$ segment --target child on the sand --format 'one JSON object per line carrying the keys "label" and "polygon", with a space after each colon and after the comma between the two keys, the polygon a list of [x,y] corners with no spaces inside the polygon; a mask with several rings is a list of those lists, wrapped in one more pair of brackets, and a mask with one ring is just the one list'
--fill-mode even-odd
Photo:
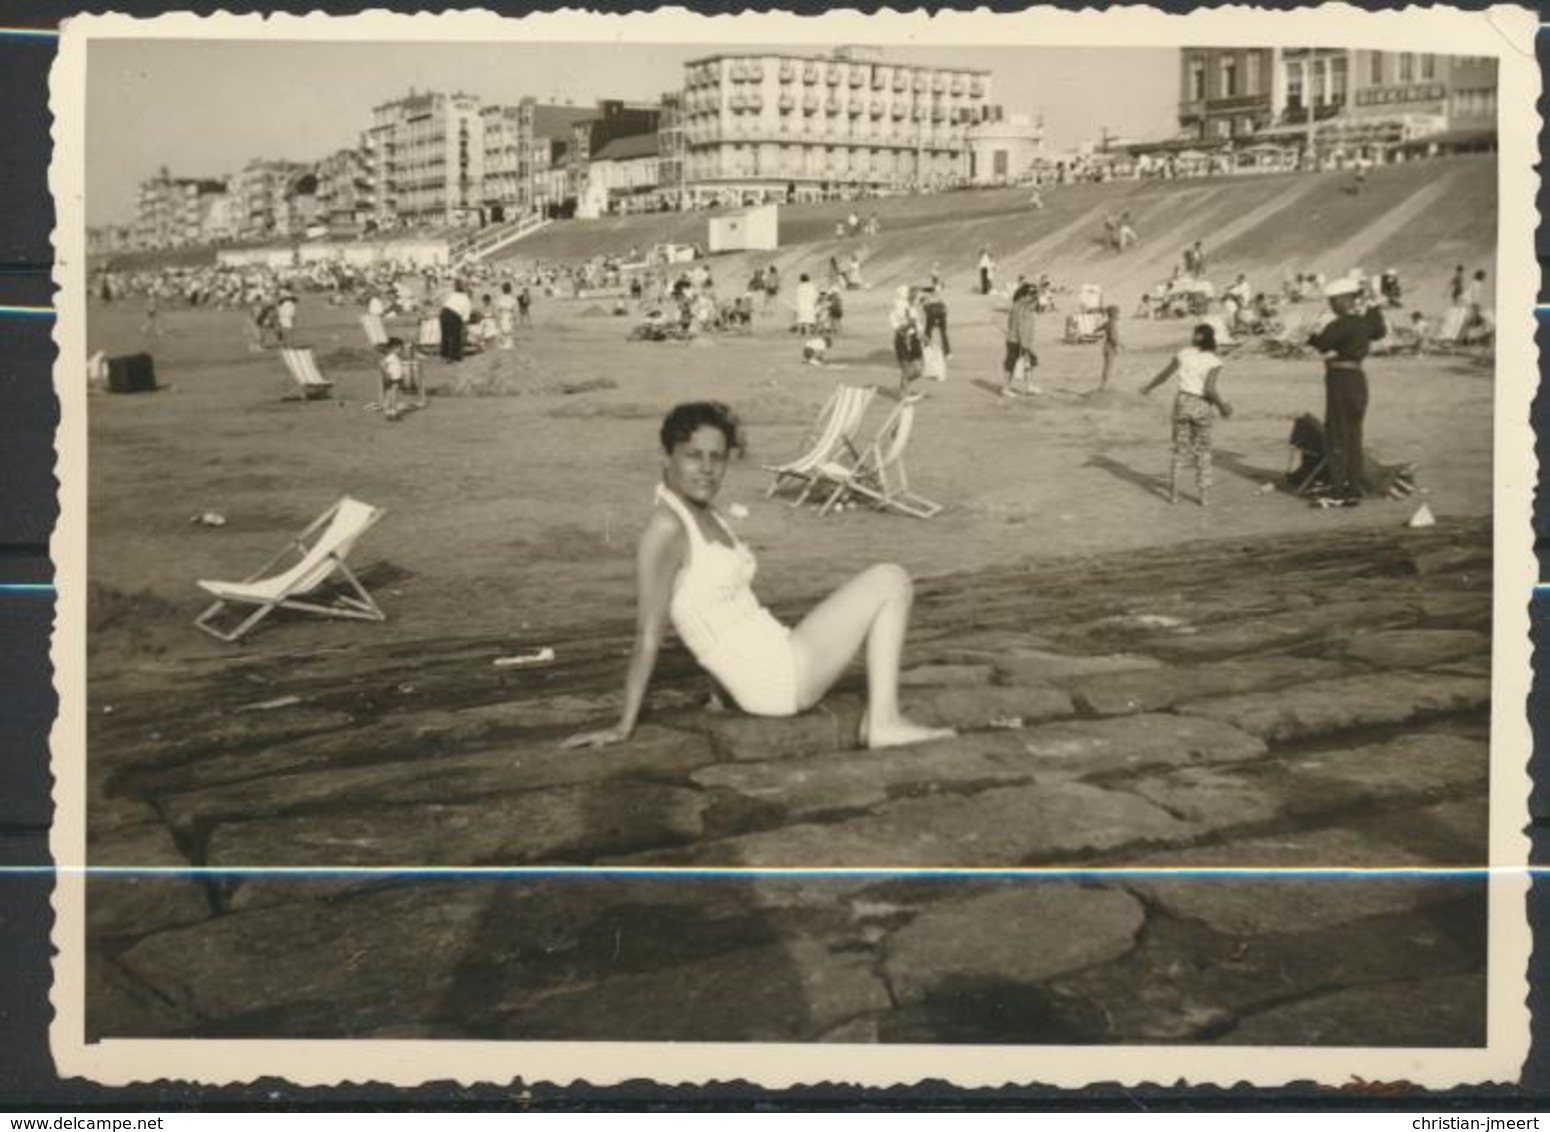
{"label": "child on the sand", "polygon": [[1116,305],[1109,305],[1105,311],[1106,319],[1101,339],[1102,367],[1098,393],[1106,390],[1114,363],[1123,347],[1119,334],[1120,308]]}
{"label": "child on the sand", "polygon": [[1178,375],[1178,390],[1172,414],[1173,449],[1168,500],[1171,505],[1178,502],[1178,482],[1185,464],[1193,461],[1196,469],[1198,504],[1208,507],[1212,465],[1211,427],[1213,406],[1225,419],[1231,417],[1232,407],[1219,396],[1217,386],[1223,363],[1216,353],[1215,331],[1211,325],[1202,323],[1193,332],[1192,345],[1180,351],[1141,391],[1144,396],[1173,376]]}
{"label": "child on the sand", "polygon": [[384,416],[387,420],[396,421],[402,417],[400,395],[405,383],[405,372],[402,354],[404,343],[399,337],[390,337],[383,347],[383,356],[379,364],[382,386],[382,407]]}

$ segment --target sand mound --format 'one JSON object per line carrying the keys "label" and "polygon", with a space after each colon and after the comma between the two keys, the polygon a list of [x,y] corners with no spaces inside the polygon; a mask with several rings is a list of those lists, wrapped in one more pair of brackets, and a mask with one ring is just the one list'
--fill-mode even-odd
{"label": "sand mound", "polygon": [[368,347],[338,346],[317,357],[318,363],[325,373],[329,370],[376,368],[380,360],[380,356],[375,350]]}
{"label": "sand mound", "polygon": [[528,356],[512,351],[493,351],[471,357],[456,365],[426,377],[427,392],[434,396],[461,397],[495,397],[575,394],[617,388],[611,379],[563,380],[550,375]]}
{"label": "sand mound", "polygon": [[591,318],[598,317],[605,317],[609,315],[609,310],[597,304],[593,304],[578,312],[578,316]]}

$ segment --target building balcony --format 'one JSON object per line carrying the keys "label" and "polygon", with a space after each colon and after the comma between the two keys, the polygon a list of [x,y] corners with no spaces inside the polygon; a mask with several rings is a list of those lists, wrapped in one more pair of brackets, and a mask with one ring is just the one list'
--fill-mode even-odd
{"label": "building balcony", "polygon": [[802,77],[805,84],[813,84],[817,82],[819,77],[817,64],[805,64],[803,68],[803,73]]}
{"label": "building balcony", "polygon": [[761,94],[751,94],[745,97],[746,110],[756,113],[762,111],[764,102]]}
{"label": "building balcony", "polygon": [[820,105],[820,98],[816,95],[810,94],[803,98],[803,112],[809,115],[815,114],[818,110]]}
{"label": "building balcony", "polygon": [[891,116],[896,122],[904,119],[908,111],[906,106],[902,103],[894,103],[891,109]]}
{"label": "building balcony", "polygon": [[962,95],[965,90],[965,84],[962,76],[954,76],[951,81],[950,86],[950,91],[954,96]]}
{"label": "building balcony", "polygon": [[886,112],[886,107],[881,103],[872,103],[869,108],[869,114],[872,119],[876,120],[882,118]]}
{"label": "building balcony", "polygon": [[1268,91],[1264,93],[1213,98],[1205,100],[1205,112],[1210,113],[1221,113],[1238,112],[1269,107],[1271,97]]}
{"label": "building balcony", "polygon": [[734,81],[741,81],[747,78],[747,69],[744,63],[740,62],[733,62],[729,67],[729,77]]}
{"label": "building balcony", "polygon": [[906,90],[908,86],[908,77],[901,72],[896,72],[893,77],[892,84],[892,89],[896,92],[902,92]]}
{"label": "building balcony", "polygon": [[746,64],[746,77],[748,81],[755,82],[762,82],[764,75],[764,70],[762,63],[754,62]]}
{"label": "building balcony", "polygon": [[779,67],[779,78],[781,82],[790,82],[796,77],[796,67],[793,61],[787,60],[783,60]]}
{"label": "building balcony", "polygon": [[848,81],[849,85],[853,90],[862,88],[865,84],[865,76],[860,69],[853,69],[848,76]]}
{"label": "building balcony", "polygon": [[848,106],[848,113],[850,117],[855,118],[862,116],[865,108],[864,104],[858,101],[851,101]]}
{"label": "building balcony", "polygon": [[829,67],[824,78],[828,86],[835,87],[841,84],[842,78],[842,73],[837,67]]}
{"label": "building balcony", "polygon": [[912,87],[917,94],[926,92],[928,86],[928,80],[926,75],[918,72],[914,77]]}
{"label": "building balcony", "polygon": [[886,76],[880,68],[873,71],[870,85],[872,90],[876,91],[880,91],[886,88],[887,84],[887,80]]}
{"label": "building balcony", "polygon": [[830,97],[825,102],[825,110],[830,115],[837,115],[841,112],[842,104],[838,98]]}
{"label": "building balcony", "polygon": [[931,87],[932,91],[936,93],[944,93],[947,89],[947,79],[945,75],[939,73],[932,76]]}
{"label": "building balcony", "polygon": [[983,78],[979,77],[975,77],[971,80],[970,87],[970,92],[973,97],[982,97],[985,92],[985,84]]}
{"label": "building balcony", "polygon": [[778,105],[779,109],[783,112],[789,112],[795,108],[796,104],[796,99],[793,95],[787,94],[783,94],[779,96]]}

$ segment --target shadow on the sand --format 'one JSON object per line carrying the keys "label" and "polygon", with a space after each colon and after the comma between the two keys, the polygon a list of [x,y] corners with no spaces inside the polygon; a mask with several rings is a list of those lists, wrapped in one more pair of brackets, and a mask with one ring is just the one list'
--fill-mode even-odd
{"label": "shadow on the sand", "polygon": [[1102,455],[1093,455],[1084,463],[1083,467],[1095,467],[1108,472],[1120,480],[1141,488],[1149,494],[1164,499],[1168,498],[1167,482],[1164,477],[1149,475],[1138,471],[1121,462]]}

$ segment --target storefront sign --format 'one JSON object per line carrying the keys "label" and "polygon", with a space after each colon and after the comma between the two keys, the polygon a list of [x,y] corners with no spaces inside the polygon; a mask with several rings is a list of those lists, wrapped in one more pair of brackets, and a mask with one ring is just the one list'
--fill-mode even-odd
{"label": "storefront sign", "polygon": [[1445,97],[1445,86],[1440,83],[1365,88],[1357,92],[1357,105],[1374,105],[1441,100]]}

